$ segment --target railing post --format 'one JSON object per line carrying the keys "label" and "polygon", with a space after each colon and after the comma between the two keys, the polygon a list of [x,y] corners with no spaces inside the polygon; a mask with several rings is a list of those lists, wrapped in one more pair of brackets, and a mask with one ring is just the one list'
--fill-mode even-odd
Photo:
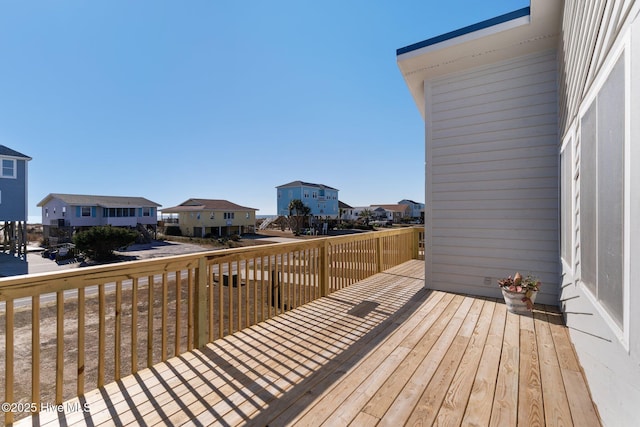
{"label": "railing post", "polygon": [[327,238],[323,238],[323,245],[320,249],[320,269],[319,273],[320,285],[320,295],[323,297],[329,295],[329,280],[330,282],[329,273],[329,243]]}
{"label": "railing post", "polygon": [[207,328],[208,324],[207,311],[207,284],[209,276],[207,273],[207,265],[205,257],[198,258],[198,265],[196,275],[195,297],[194,306],[194,335],[193,340],[195,348],[203,348],[207,343]]}

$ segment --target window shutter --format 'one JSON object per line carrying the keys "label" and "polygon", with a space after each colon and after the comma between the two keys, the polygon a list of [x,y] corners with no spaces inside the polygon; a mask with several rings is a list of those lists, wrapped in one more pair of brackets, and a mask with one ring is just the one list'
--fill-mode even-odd
{"label": "window shutter", "polygon": [[80,217],[81,215],[81,208],[80,206],[76,206],[76,217]]}

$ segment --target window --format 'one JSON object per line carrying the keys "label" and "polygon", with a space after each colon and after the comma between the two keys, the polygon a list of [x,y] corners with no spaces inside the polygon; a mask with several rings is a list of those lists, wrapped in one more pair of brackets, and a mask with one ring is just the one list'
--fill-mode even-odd
{"label": "window", "polygon": [[66,206],[63,206],[62,209],[62,216],[64,217],[66,214]]}
{"label": "window", "polygon": [[1,158],[1,164],[0,177],[5,178],[17,178],[16,169],[16,159],[11,159]]}
{"label": "window", "polygon": [[213,212],[211,212],[210,217],[211,220],[215,219],[215,213]]}
{"label": "window", "polygon": [[81,216],[83,217],[87,217],[91,216],[91,207],[87,206],[82,206],[81,209]]}
{"label": "window", "polygon": [[224,215],[224,219],[234,219],[234,212],[225,212]]}
{"label": "window", "polygon": [[151,208],[149,207],[143,207],[142,210],[142,215],[143,217],[147,217],[151,216]]}
{"label": "window", "polygon": [[248,212],[246,212],[246,219],[250,219],[250,213]]}
{"label": "window", "polygon": [[581,270],[581,280],[605,310],[621,328],[624,320],[624,188],[625,103],[624,55],[617,62],[594,100],[581,119],[580,208]]}

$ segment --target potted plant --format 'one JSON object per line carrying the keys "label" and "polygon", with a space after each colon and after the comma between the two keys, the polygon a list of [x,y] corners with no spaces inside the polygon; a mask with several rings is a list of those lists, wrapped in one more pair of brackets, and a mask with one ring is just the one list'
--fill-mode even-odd
{"label": "potted plant", "polygon": [[498,281],[500,287],[508,310],[514,313],[519,314],[530,312],[533,308],[537,293],[542,283],[535,277],[531,275],[524,277],[518,272],[513,277],[511,276]]}

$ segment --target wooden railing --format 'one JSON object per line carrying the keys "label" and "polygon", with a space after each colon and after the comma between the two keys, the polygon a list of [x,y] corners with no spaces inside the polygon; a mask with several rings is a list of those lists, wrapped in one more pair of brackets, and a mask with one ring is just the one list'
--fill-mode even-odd
{"label": "wooden railing", "polygon": [[5,423],[11,423],[16,413],[38,411],[42,402],[60,404],[65,400],[130,374],[287,311],[403,262],[419,257],[424,234],[422,227],[393,230],[216,251],[68,270],[61,272],[0,278],[0,341],[3,337],[5,351],[0,353],[0,381],[4,377],[4,395],[1,401],[14,405],[5,414]]}

